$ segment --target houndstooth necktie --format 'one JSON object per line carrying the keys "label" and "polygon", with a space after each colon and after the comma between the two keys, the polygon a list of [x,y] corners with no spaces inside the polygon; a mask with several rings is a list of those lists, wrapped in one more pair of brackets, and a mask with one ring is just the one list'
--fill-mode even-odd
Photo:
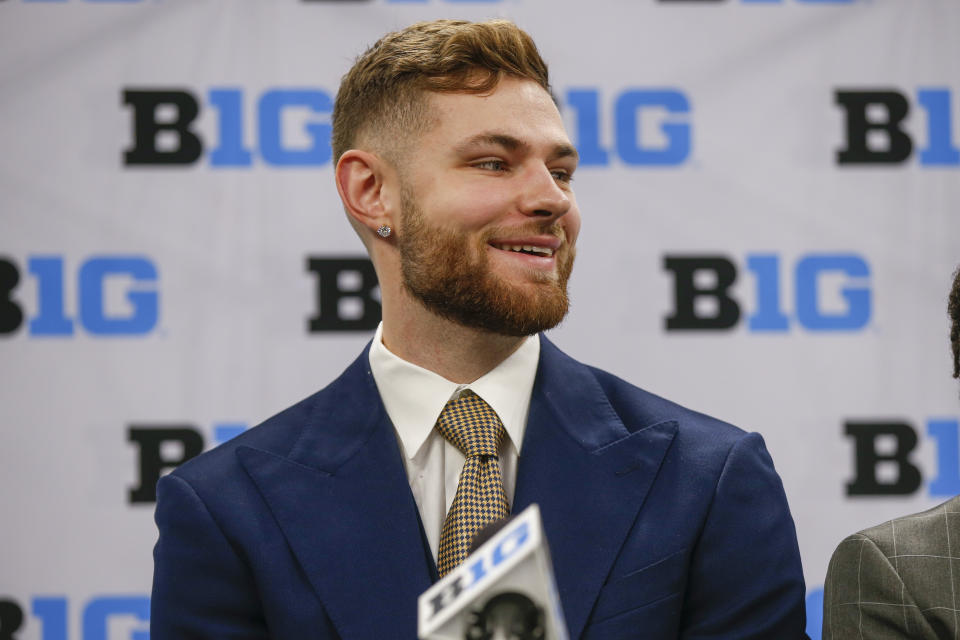
{"label": "houndstooth necktie", "polygon": [[506,517],[509,513],[509,506],[504,489],[498,458],[499,446],[505,435],[505,430],[497,414],[485,401],[468,389],[458,397],[448,402],[436,423],[436,428],[440,434],[466,456],[455,497],[443,525],[438,552],[438,572],[441,577],[460,564],[466,556],[474,536],[479,529],[492,522]]}

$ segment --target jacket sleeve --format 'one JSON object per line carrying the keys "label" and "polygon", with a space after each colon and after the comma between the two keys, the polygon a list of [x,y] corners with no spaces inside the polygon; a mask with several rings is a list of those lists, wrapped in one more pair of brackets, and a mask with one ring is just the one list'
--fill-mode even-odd
{"label": "jacket sleeve", "polygon": [[842,541],[831,558],[825,583],[822,640],[839,640],[867,638],[882,640],[899,640],[937,638],[937,634],[920,612],[912,594],[904,584],[897,570],[880,548],[868,537],[862,534],[854,534]]}
{"label": "jacket sleeve", "polygon": [[269,638],[254,581],[247,565],[231,544],[195,490],[182,478],[171,475],[161,479],[157,488],[156,522],[159,530],[159,538],[154,550],[155,567],[151,605],[151,640],[157,640],[259,640]]}
{"label": "jacket sleeve", "polygon": [[687,640],[701,640],[727,638],[788,640],[805,638],[805,588],[795,528],[782,485],[759,434],[749,434],[736,442],[729,452],[715,488],[715,494],[692,558],[687,599],[684,604],[683,625],[680,636]]}

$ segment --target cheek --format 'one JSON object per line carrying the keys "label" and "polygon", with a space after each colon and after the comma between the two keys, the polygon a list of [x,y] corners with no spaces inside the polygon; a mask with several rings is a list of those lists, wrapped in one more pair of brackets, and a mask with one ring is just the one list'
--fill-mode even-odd
{"label": "cheek", "polygon": [[509,202],[494,190],[487,187],[471,185],[446,193],[440,198],[435,199],[431,209],[437,223],[461,230],[478,230],[497,222],[509,208]]}

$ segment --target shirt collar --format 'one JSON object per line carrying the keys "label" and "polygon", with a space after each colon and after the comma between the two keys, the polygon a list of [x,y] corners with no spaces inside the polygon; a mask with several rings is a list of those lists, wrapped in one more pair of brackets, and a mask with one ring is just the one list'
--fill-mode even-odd
{"label": "shirt collar", "polygon": [[539,360],[540,346],[539,336],[525,339],[518,349],[491,371],[470,384],[460,384],[450,381],[431,371],[404,360],[391,352],[382,344],[382,322],[377,329],[369,353],[371,370],[388,415],[393,423],[404,449],[404,456],[412,460],[426,442],[439,416],[447,402],[465,389],[470,389],[490,405],[501,419],[511,444],[519,456],[525,430],[534,380]]}

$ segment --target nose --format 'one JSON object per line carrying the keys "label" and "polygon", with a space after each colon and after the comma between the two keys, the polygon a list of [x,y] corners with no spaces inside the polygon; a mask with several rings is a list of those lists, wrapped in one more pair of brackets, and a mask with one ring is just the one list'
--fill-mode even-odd
{"label": "nose", "polygon": [[520,211],[526,216],[560,218],[570,210],[572,204],[571,193],[560,185],[549,169],[545,166],[538,166],[530,169],[525,178],[519,204]]}

